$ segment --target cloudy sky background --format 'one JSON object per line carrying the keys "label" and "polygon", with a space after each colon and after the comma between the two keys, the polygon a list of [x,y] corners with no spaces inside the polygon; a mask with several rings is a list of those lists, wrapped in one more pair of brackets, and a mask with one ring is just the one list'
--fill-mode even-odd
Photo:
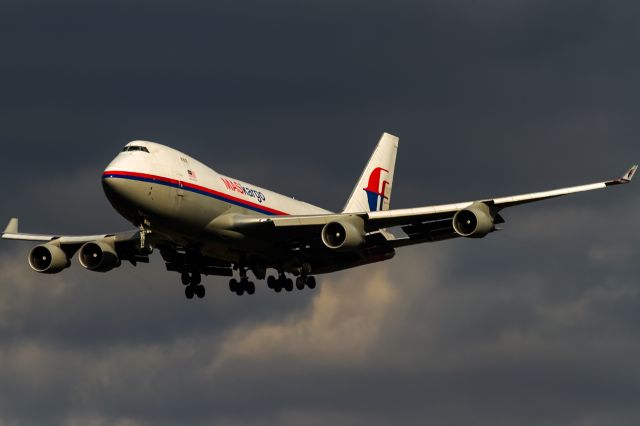
{"label": "cloudy sky background", "polygon": [[[612,178],[640,159],[639,2],[521,0],[396,2],[368,1],[70,1],[2,0],[0,4],[0,61],[1,219],[19,215],[24,231],[74,233],[108,232],[130,228],[107,203],[100,188],[100,173],[126,142],[141,137],[186,151],[224,173],[336,210],[343,205],[381,131],[401,136],[392,203],[397,208],[533,191]],[[178,275],[164,272],[160,257],[138,268],[127,266],[104,276],[75,267],[53,277],[32,273],[25,260],[31,244],[0,243],[0,425],[123,425],[381,425],[390,423],[460,425],[637,425],[640,420],[640,250],[640,187],[632,185],[504,211],[506,230],[481,240],[460,240],[402,249],[391,262],[322,277],[317,290],[278,295],[261,286],[252,298],[229,294],[225,279],[207,279],[208,297],[199,301],[185,301]]]}

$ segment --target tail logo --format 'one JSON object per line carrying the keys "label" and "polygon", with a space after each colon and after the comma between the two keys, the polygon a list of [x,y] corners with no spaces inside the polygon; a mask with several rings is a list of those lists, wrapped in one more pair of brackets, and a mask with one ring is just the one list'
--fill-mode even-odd
{"label": "tail logo", "polygon": [[384,199],[389,198],[384,194],[390,182],[381,178],[382,172],[388,173],[388,170],[378,167],[371,172],[368,182],[368,186],[362,189],[366,192],[370,211],[378,211],[382,209]]}

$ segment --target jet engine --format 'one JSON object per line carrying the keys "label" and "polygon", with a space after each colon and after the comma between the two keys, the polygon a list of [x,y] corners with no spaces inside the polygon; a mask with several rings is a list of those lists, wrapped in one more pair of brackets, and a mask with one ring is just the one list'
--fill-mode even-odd
{"label": "jet engine", "polygon": [[42,244],[44,245],[39,245],[32,249],[28,257],[29,264],[32,269],[37,272],[51,274],[57,273],[70,266],[70,260],[64,251],[58,246],[51,244]]}
{"label": "jet engine", "polygon": [[363,244],[365,240],[364,224],[361,218],[354,217],[349,220],[338,221],[327,223],[323,228],[321,232],[321,237],[324,244],[329,248],[334,250],[347,251],[356,249]]}
{"label": "jet engine", "polygon": [[453,218],[453,227],[456,233],[463,237],[476,238],[481,238],[494,230],[494,219],[488,206],[483,203],[474,203],[468,208],[458,211]]}
{"label": "jet engine", "polygon": [[86,242],[80,249],[78,255],[79,261],[82,266],[89,270],[97,272],[106,272],[120,266],[121,262],[114,247],[102,241]]}

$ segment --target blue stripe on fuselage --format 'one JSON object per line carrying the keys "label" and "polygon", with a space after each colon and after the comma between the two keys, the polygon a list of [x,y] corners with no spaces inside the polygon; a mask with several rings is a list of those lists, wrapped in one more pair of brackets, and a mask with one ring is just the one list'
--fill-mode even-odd
{"label": "blue stripe on fuselage", "polygon": [[181,186],[177,183],[164,180],[160,178],[156,178],[137,176],[123,175],[114,173],[103,175],[103,179],[111,178],[115,178],[146,182],[161,184],[161,185],[178,189],[182,189],[188,191],[215,199],[234,205],[267,215],[279,215],[277,213],[249,204],[243,202],[239,200],[228,198],[221,194],[220,195],[205,191],[185,185]]}

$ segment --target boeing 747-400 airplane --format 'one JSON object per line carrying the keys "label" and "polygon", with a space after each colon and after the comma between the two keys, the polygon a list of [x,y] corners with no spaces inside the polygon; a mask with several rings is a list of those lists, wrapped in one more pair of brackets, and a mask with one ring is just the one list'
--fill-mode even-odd
{"label": "boeing 747-400 airplane", "polygon": [[[169,271],[180,273],[187,299],[205,297],[205,288],[201,283],[201,275],[239,276],[229,280],[229,289],[238,295],[255,293],[255,284],[247,277],[248,270],[259,280],[267,279],[268,287],[276,292],[293,290],[294,281],[285,274],[296,276],[295,285],[299,290],[316,287],[315,276],[393,258],[398,247],[459,237],[480,238],[496,230],[496,225],[505,222],[499,212],[508,207],[579,192],[593,190],[630,182],[637,169],[634,165],[620,178],[603,182],[527,194],[441,205],[389,210],[398,141],[397,137],[384,133],[341,213],[335,213],[218,173],[188,155],[163,145],[145,141],[130,141],[107,167],[102,176],[103,190],[114,208],[137,228],[131,232],[84,236],[42,235],[19,233],[17,218],[11,219],[1,238],[6,239],[37,241],[42,243],[32,249],[28,257],[30,268],[41,273],[58,273],[70,266],[72,258],[77,251],[79,263],[90,271],[107,272],[127,261],[135,266],[139,262],[148,262],[151,253],[158,249]],[[400,228],[403,235],[398,237],[387,228]],[[276,274],[267,276],[268,269],[274,269]]]}

